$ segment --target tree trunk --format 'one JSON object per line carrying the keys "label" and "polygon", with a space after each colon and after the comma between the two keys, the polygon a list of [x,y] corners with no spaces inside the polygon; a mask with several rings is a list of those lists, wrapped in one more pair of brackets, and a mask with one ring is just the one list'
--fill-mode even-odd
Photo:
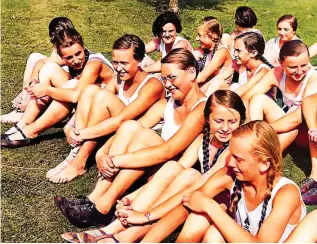
{"label": "tree trunk", "polygon": [[178,0],[170,0],[169,9],[170,11],[174,11],[173,12],[178,14],[179,13]]}

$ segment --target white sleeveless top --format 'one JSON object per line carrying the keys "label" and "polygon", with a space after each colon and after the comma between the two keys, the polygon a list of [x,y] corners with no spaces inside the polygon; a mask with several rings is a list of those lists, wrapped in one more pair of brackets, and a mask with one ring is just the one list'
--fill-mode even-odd
{"label": "white sleeveless top", "polygon": [[[163,40],[161,38],[160,43],[158,49],[161,52],[162,56],[162,60],[167,54],[165,44]],[[174,42],[171,50],[174,49],[175,45],[180,41],[184,40],[189,43],[190,47],[190,50],[193,54],[193,49],[191,45],[187,39],[186,41],[186,39],[179,36],[176,36],[176,38]]]}
{"label": "white sleeveless top", "polygon": [[[168,141],[178,130],[181,126],[182,125],[176,125],[174,119],[174,105],[175,99],[172,97],[170,97],[166,105],[164,112],[164,124],[162,129],[161,138],[162,136],[163,140]],[[195,109],[194,108],[202,102],[205,101],[207,101],[207,97],[203,97],[205,98],[201,98],[192,108],[191,111]]]}
{"label": "white sleeveless top", "polygon": [[[252,235],[256,235],[258,231],[259,223],[262,213],[262,208],[264,201],[259,204],[257,208],[250,212],[247,209],[244,197],[243,190],[242,188],[241,193],[241,198],[237,205],[236,218],[237,223],[245,229],[249,231]],[[273,200],[275,196],[279,189],[288,184],[292,184],[296,186],[300,195],[300,191],[297,185],[291,180],[285,177],[282,177],[273,189],[271,195],[271,197],[268,203],[265,218],[266,219],[269,215],[272,210],[272,206]],[[279,241],[280,242],[284,242],[293,230],[298,224],[293,225],[287,224],[283,234]],[[306,208],[301,198],[301,216],[299,222],[305,217],[306,213]],[[233,191],[234,184],[230,192],[232,195]]]}
{"label": "white sleeveless top", "polygon": [[307,73],[304,79],[304,80],[301,81],[301,87],[299,92],[297,95],[294,93],[286,93],[286,86],[285,82],[286,80],[286,75],[284,72],[278,87],[281,91],[283,95],[284,108],[283,109],[286,107],[288,107],[289,108],[286,110],[290,111],[289,109],[292,108],[291,111],[293,111],[299,106],[300,106],[302,102],[305,89],[307,85],[307,83],[310,77],[316,72],[314,69],[310,69]]}
{"label": "white sleeveless top", "polygon": [[[248,77],[247,70],[243,71],[243,72],[239,74],[239,80],[238,82],[240,86],[241,86],[245,85],[248,81]],[[253,75],[253,76],[259,72],[262,68],[264,68],[268,70],[272,69],[267,65],[268,64],[263,63],[259,65],[255,71]]]}
{"label": "white sleeveless top", "polygon": [[147,83],[150,78],[154,78],[153,77],[152,75],[147,75],[146,77],[140,84],[132,95],[128,98],[125,97],[123,93],[123,92],[125,81],[121,81],[119,89],[117,96],[126,106],[133,102],[138,96],[139,91],[141,90],[143,86]]}

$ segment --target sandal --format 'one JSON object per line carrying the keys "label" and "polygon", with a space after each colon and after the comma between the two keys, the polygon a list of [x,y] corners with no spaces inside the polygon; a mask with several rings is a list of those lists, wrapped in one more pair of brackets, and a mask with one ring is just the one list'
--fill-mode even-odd
{"label": "sandal", "polygon": [[109,234],[105,233],[102,229],[98,229],[98,231],[102,234],[98,236],[96,236],[92,235],[85,232],[78,233],[77,236],[81,244],[82,243],[96,243],[100,240],[108,238],[114,239],[115,243],[120,243],[120,241],[119,240],[115,238],[113,234]]}
{"label": "sandal", "polygon": [[65,240],[72,243],[80,243],[80,241],[78,237],[78,234],[73,232],[67,232],[61,235],[61,237]]}
{"label": "sandal", "polygon": [[18,130],[16,127],[18,126],[16,125],[12,127],[3,134],[6,135],[10,135],[15,133],[19,131]]}
{"label": "sandal", "polygon": [[20,133],[23,138],[24,139],[18,140],[12,140],[8,137],[11,135],[5,135],[5,134],[1,136],[1,147],[8,148],[15,148],[22,147],[28,145],[32,142],[32,140],[26,137],[22,130],[17,126],[14,127],[18,130],[17,131],[16,133]]}

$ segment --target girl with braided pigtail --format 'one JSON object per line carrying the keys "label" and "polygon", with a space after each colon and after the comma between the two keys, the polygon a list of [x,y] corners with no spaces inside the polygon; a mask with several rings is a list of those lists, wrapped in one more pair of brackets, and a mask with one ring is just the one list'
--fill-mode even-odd
{"label": "girl with braided pigtail", "polygon": [[209,85],[206,90],[205,94],[208,96],[218,89],[229,89],[236,92],[240,96],[242,96],[254,87],[265,75],[273,66],[263,57],[265,47],[265,43],[262,35],[254,32],[245,32],[235,38],[234,47],[235,60],[226,69],[211,80]]}
{"label": "girl with braided pigtail", "polygon": [[[198,61],[198,65],[199,73],[197,78],[197,82],[200,86],[206,83],[212,78],[222,71],[227,67],[231,65],[232,61],[231,55],[229,50],[227,46],[221,43],[223,33],[223,29],[221,23],[216,19],[210,19],[212,20],[205,21],[198,27],[196,40],[199,44],[199,46],[194,52],[194,56]],[[203,91],[206,88],[202,88]]]}
{"label": "girl with braided pigtail", "polygon": [[[123,198],[117,206],[117,213],[118,219],[106,227],[101,229],[104,232],[108,234],[115,234],[115,238],[123,242],[135,242],[141,236],[151,228],[150,223],[159,220],[159,223],[155,224],[151,230],[146,236],[143,241],[148,242],[160,242],[172,231],[186,219],[186,215],[180,215],[177,211],[177,206],[181,206],[186,212],[181,203],[182,198],[185,193],[194,191],[200,188],[213,173],[224,166],[229,153],[228,148],[228,143],[234,130],[245,120],[245,108],[241,99],[238,95],[231,91],[227,90],[219,90],[209,97],[204,108],[204,118],[205,122],[203,132],[187,149],[179,161],[170,161],[164,164],[148,183],[144,186],[137,193],[133,193]],[[90,238],[94,243],[100,236],[100,229],[99,231],[86,231],[78,234],[79,239],[85,239]],[[72,237],[73,233],[66,233],[62,236],[69,241]],[[146,225],[143,227],[137,226],[128,228],[125,232],[124,229],[129,225]],[[192,167],[194,165],[200,168],[200,172]],[[170,224],[169,216],[172,216],[173,225]],[[223,199],[219,195],[219,200]],[[164,217],[168,213],[167,219]],[[195,164],[198,159],[198,164]]]}
{"label": "girl with braided pigtail", "polygon": [[[281,176],[282,157],[280,144],[276,133],[270,125],[263,121],[251,121],[235,130],[229,146],[230,154],[231,155],[226,167],[216,172],[204,185],[200,190],[184,196],[183,205],[193,211],[188,217],[183,229],[178,237],[177,242],[212,242],[283,242],[306,214],[306,208],[301,198],[299,189],[293,181]],[[231,204],[228,209],[229,215],[223,209],[212,197],[225,189],[229,189],[231,193]]]}

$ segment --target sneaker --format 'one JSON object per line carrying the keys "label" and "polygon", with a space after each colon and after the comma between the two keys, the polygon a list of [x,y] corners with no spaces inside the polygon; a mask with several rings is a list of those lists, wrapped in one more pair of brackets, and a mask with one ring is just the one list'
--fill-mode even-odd
{"label": "sneaker", "polygon": [[310,205],[317,205],[317,187],[313,187],[315,188],[311,188],[309,191],[302,195],[303,200],[305,204]]}
{"label": "sneaker", "polygon": [[314,179],[310,178],[305,178],[300,185],[300,190],[302,194],[306,193],[307,192],[312,188],[316,187],[317,189],[317,183]]}

